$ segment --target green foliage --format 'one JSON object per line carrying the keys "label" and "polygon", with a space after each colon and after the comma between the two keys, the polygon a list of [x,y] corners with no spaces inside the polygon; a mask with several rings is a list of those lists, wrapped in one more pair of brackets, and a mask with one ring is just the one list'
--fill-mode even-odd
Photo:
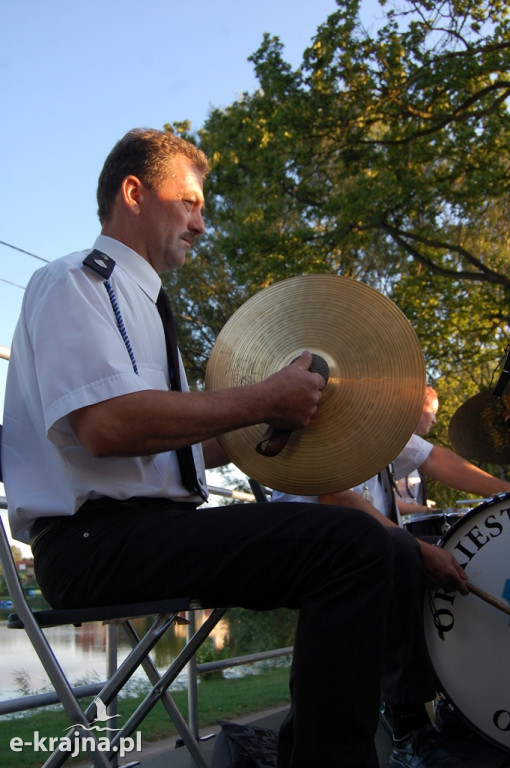
{"label": "green foliage", "polygon": [[[384,23],[372,35],[364,30],[358,17],[358,2],[338,2],[339,9],[320,26],[297,71],[283,60],[281,41],[266,34],[258,51],[251,58],[261,88],[223,109],[213,110],[197,138],[214,166],[207,184],[209,232],[184,274],[172,278],[182,300],[181,311],[197,325],[189,333],[188,359],[198,377],[216,333],[239,304],[263,286],[297,273],[330,272],[352,276],[390,291],[412,265],[469,286],[483,282],[500,287],[507,300],[510,289],[508,237],[509,120],[507,99],[510,92],[510,32],[506,2],[406,2],[401,13],[384,4]],[[508,308],[500,304],[501,320],[508,324]],[[187,123],[176,123],[174,129],[187,130]],[[440,302],[438,283],[432,284]]]}
{"label": "green foliage", "polygon": [[510,114],[510,26],[509,3],[491,0],[406,0],[402,3],[381,2],[380,24],[374,31],[363,28],[357,0],[337,0],[338,8],[318,29],[295,71],[284,59],[281,41],[267,33],[251,59],[260,87],[223,109],[214,109],[195,139],[213,163],[206,190],[208,231],[186,269],[170,278],[180,313],[190,318],[183,328],[181,343],[192,378],[200,386],[211,346],[224,323],[242,302],[265,286],[290,276],[318,272],[346,275],[371,284],[397,302],[413,324],[424,349],[428,375],[441,394],[443,424],[439,440],[447,445],[447,421],[458,405],[487,386],[510,338]]}
{"label": "green foliage", "polygon": [[284,648],[293,645],[297,615],[297,611],[285,607],[267,611],[252,611],[237,607],[229,609],[228,616],[230,627],[230,651],[232,655],[238,655],[240,649],[245,653],[255,653],[270,648]]}
{"label": "green foliage", "polygon": [[[226,658],[229,656],[228,647],[225,647],[219,650],[215,647],[214,640],[210,639],[198,649],[196,656],[198,664],[201,664],[218,661]],[[201,681],[210,681],[214,679],[222,678],[223,674],[222,669],[200,674]]]}

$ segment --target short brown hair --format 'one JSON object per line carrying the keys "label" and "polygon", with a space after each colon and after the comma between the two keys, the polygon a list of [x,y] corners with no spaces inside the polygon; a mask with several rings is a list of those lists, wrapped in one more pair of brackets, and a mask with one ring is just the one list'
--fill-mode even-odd
{"label": "short brown hair", "polygon": [[436,391],[432,386],[428,385],[427,385],[425,390],[424,401],[424,405],[428,404],[435,400],[438,400],[438,396]]}
{"label": "short brown hair", "polygon": [[99,177],[97,191],[98,213],[101,225],[111,217],[115,198],[122,182],[128,175],[134,175],[148,188],[157,188],[160,183],[168,177],[168,164],[178,154],[184,155],[192,161],[205,177],[210,169],[206,155],[194,145],[169,131],[137,128],[130,131],[115,145],[106,159]]}

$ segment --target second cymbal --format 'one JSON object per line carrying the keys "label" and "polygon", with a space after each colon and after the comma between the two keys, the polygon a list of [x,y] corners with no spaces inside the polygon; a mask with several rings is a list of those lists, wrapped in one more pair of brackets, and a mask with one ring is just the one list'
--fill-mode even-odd
{"label": "second cymbal", "polygon": [[465,458],[486,463],[504,464],[510,463],[510,396],[497,397],[488,391],[483,391],[468,400],[456,410],[450,422],[449,429],[449,437],[456,451]]}

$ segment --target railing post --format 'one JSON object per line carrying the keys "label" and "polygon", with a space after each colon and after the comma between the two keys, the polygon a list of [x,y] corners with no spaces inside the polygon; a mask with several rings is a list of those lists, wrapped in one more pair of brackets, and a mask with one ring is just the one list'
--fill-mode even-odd
{"label": "railing post", "polygon": [[[198,697],[198,679],[196,655],[193,655],[190,660],[187,666],[188,682],[188,721],[190,729],[194,737],[198,739],[199,737]],[[188,622],[186,626],[187,643],[195,633],[196,629],[195,620],[195,611],[186,612],[186,618]]]}
{"label": "railing post", "polygon": [[[117,669],[118,663],[118,629],[116,623],[108,623],[106,629],[106,676],[109,680]],[[116,716],[118,713],[118,698],[114,697],[106,709],[109,716]],[[113,766],[118,766],[118,755],[115,755],[111,761]]]}

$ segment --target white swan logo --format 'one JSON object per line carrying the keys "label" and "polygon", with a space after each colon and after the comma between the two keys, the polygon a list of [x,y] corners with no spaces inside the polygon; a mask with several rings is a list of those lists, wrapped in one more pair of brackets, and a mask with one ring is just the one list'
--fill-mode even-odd
{"label": "white swan logo", "polygon": [[106,706],[99,696],[93,702],[96,707],[96,716],[89,728],[82,724],[75,724],[63,730],[69,730],[79,726],[85,730],[110,731],[117,731],[122,730],[119,728],[101,727],[95,723],[106,723],[111,719],[119,717],[119,714],[112,715],[108,715]]}
{"label": "white swan logo", "polygon": [[[99,696],[93,702],[96,706],[96,717],[93,723],[100,722],[106,723],[108,720],[119,717],[118,713],[117,715],[108,715],[106,706],[103,702]],[[101,730],[121,730],[117,729],[106,728]]]}

